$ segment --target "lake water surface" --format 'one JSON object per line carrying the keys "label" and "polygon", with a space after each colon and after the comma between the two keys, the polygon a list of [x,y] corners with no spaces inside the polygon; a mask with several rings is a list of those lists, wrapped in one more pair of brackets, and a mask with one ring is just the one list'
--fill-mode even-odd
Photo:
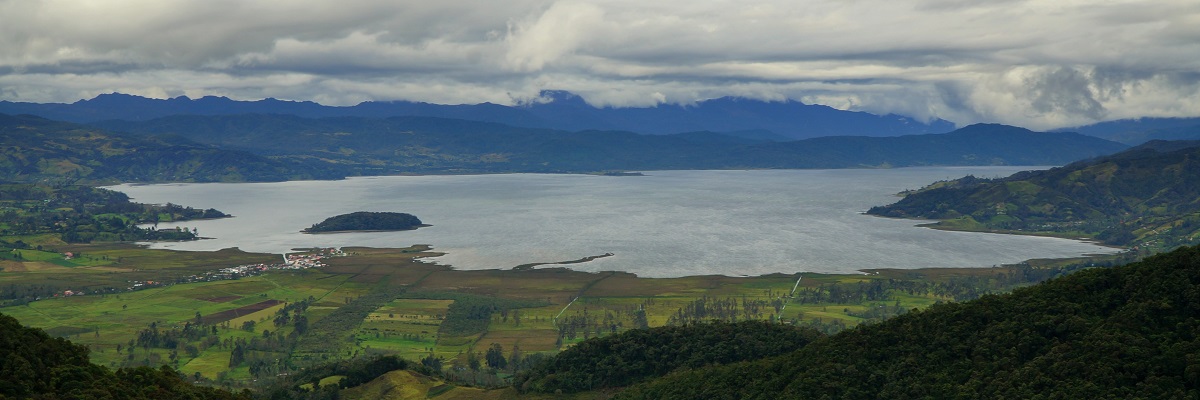
{"label": "lake water surface", "polygon": [[[860,214],[872,206],[896,202],[895,193],[939,180],[964,176],[997,177],[1037,167],[931,167],[890,169],[710,171],[653,171],[639,177],[537,174],[363,177],[337,181],[299,181],[276,183],[122,185],[110,187],[145,203],[173,203],[200,208],[216,208],[237,217],[228,219],[179,223],[213,239],[190,242],[153,243],[151,247],[184,250],[213,250],[237,246],[246,251],[284,253],[294,248],[355,246],[396,247],[427,243],[446,255],[430,260],[462,269],[510,268],[523,263],[565,261],[612,252],[616,255],[569,267],[583,271],[621,270],[652,278],[708,274],[737,275],[806,272],[844,273],[873,268],[983,267],[1035,258],[1068,257],[1114,250],[1074,240],[1007,235],[940,231],[914,226],[922,221],[887,219]],[[433,226],[412,231],[306,235],[298,231],[334,215],[355,211],[391,211],[412,213]]]}

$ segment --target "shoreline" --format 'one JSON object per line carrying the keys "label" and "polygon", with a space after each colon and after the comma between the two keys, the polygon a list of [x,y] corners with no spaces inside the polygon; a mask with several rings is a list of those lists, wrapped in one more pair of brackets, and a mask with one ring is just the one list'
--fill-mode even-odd
{"label": "shoreline", "polygon": [[926,228],[954,232],[986,233],[1007,235],[1024,236],[1041,237],[1073,240],[1098,246],[1123,250],[1129,250],[1129,248],[1105,243],[1093,238],[1076,236],[1064,234],[1057,234],[1053,232],[1035,232],[1008,230],[984,229],[973,229],[940,225],[938,222],[919,224],[915,226]]}
{"label": "shoreline", "polygon": [[913,226],[924,228],[952,232],[985,233],[1019,236],[1041,237],[1072,240],[1092,244],[1097,246],[1123,250],[1130,250],[1129,248],[1105,243],[1096,239],[1088,237],[1075,236],[1066,234],[1059,234],[1052,232],[1035,232],[1011,230],[983,229],[975,229],[942,225],[945,220],[937,220],[918,218],[893,217],[889,216],[870,214],[864,210],[858,214],[872,217],[896,220],[915,221],[933,221],[931,222],[918,223]]}
{"label": "shoreline", "polygon": [[209,181],[205,182],[169,181],[154,182],[140,181],[124,182],[120,181],[86,182],[80,184],[107,189],[116,186],[126,185],[133,186],[203,184],[239,184],[252,183],[261,184],[295,182],[326,182],[387,177],[459,176],[512,175],[522,174],[555,175],[611,176],[615,177],[632,176],[652,176],[648,173],[679,171],[808,171],[831,170],[891,170],[933,168],[965,168],[1008,167],[1038,169],[1061,167],[1061,165],[1001,165],[983,164],[979,165],[919,165],[896,167],[860,166],[837,168],[737,168],[715,169],[708,168],[688,169],[656,169],[619,171],[614,175],[609,175],[613,171],[552,171],[434,171],[402,172],[374,175],[352,175],[329,179],[302,179],[259,181],[250,180],[242,181]]}
{"label": "shoreline", "polygon": [[[560,265],[579,264],[588,262],[603,258],[614,256],[615,255],[611,252],[600,255],[589,256],[574,260],[555,262],[540,262],[521,264],[510,269],[514,271],[526,271],[535,269],[535,267],[545,265]],[[613,272],[632,273],[627,271],[611,271]]]}
{"label": "shoreline", "polygon": [[[421,256],[415,257],[415,261],[435,267],[445,268],[450,271],[469,273],[474,272],[511,272],[560,270],[583,274],[593,274],[614,273],[631,275],[639,279],[658,280],[685,279],[709,277],[716,277],[738,279],[753,279],[773,277],[805,275],[833,277],[842,276],[848,277],[883,272],[903,274],[958,271],[963,272],[982,273],[998,268],[1011,268],[1025,265],[1048,266],[1060,263],[1074,263],[1102,261],[1124,255],[1126,253],[1100,254],[1090,254],[1073,257],[1051,258],[1033,258],[1018,262],[976,267],[966,266],[950,267],[894,268],[866,268],[848,272],[816,272],[810,271],[774,272],[752,275],[700,274],[665,277],[642,277],[635,272],[620,270],[582,271],[559,265],[581,264],[603,258],[616,256],[612,253],[584,257],[574,260],[554,262],[539,262],[523,264],[510,268],[459,269],[451,264],[441,264],[433,260],[425,260],[447,254],[438,250],[430,244],[414,244],[406,247],[341,246],[339,248],[350,256],[359,253],[425,253]],[[103,243],[65,244],[58,246],[63,248],[120,250],[120,247],[174,253],[221,253],[234,252],[250,255],[260,255],[274,258],[296,253],[320,250],[324,247],[306,248],[292,248],[292,252],[276,253],[248,251],[235,247],[206,251],[197,251],[147,248],[144,242],[101,242]],[[533,267],[550,265],[555,267],[541,269]]]}

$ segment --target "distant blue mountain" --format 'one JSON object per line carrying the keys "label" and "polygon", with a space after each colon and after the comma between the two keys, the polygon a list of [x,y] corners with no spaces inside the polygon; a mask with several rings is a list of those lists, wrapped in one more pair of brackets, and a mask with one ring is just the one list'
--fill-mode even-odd
{"label": "distant blue mountain", "polygon": [[585,103],[582,98],[567,92],[543,91],[543,97],[550,98],[550,102],[522,107],[541,119],[550,127],[568,130],[609,129],[655,134],[665,134],[692,131],[730,132],[737,131],[763,130],[794,139],[828,136],[893,136],[928,133],[944,133],[956,129],[952,123],[942,120],[926,123],[898,115],[878,115],[862,112],[844,111],[821,105],[809,105],[795,101],[770,102],[740,98],[726,97],[699,102],[694,105],[681,105],[667,104],[646,108],[595,108]]}
{"label": "distant blue mountain", "polygon": [[398,116],[433,117],[499,123],[512,126],[572,131],[595,130],[619,130],[647,134],[670,134],[701,131],[750,133],[760,138],[791,140],[825,136],[890,136],[949,132],[956,127],[944,119],[927,123],[899,115],[878,115],[862,112],[844,111],[821,105],[810,105],[795,101],[771,102],[740,98],[719,98],[688,105],[664,105],[642,108],[599,108],[589,105],[576,95],[560,91],[545,91],[541,98],[549,101],[510,106],[487,103],[470,105],[442,105],[408,101],[368,102],[346,107],[326,106],[311,102],[284,101],[270,98],[256,101],[239,101],[221,97],[154,99],[116,93],[103,95],[69,104],[57,103],[29,103],[0,101],[0,113],[36,115],[51,119],[83,123],[111,120],[142,121],[174,115],[284,114],[312,118],[337,117],[367,117],[378,118]]}
{"label": "distant blue mountain", "polygon": [[368,175],[443,172],[584,172],[632,170],[784,168],[867,168],[942,165],[1058,165],[1124,150],[1126,145],[1074,133],[1038,133],[1022,128],[1000,125],[973,125],[949,133],[909,135],[891,137],[833,136],[782,142],[752,132],[742,136],[703,131],[664,135],[641,134],[615,130],[572,131],[517,127],[489,122],[410,116],[383,118],[349,117],[306,118],[279,114],[245,114],[226,116],[176,115],[147,121],[103,121],[91,125],[109,131],[149,137],[179,137],[216,147],[244,151],[278,160],[294,160],[296,164],[323,163],[354,168],[353,174]]}
{"label": "distant blue mountain", "polygon": [[1130,145],[1137,145],[1154,140],[1200,140],[1200,118],[1139,118],[1103,122],[1085,126],[1057,130],[1075,132],[1119,142]]}

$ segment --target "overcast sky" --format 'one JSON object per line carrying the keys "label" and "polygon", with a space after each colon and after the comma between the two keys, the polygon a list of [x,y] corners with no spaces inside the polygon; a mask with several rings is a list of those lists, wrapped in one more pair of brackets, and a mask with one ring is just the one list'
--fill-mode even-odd
{"label": "overcast sky", "polygon": [[505,104],[534,101],[542,89],[574,91],[595,106],[650,106],[660,103],[686,103],[729,95],[772,100],[790,99],[847,109],[947,119],[957,123],[998,122],[1042,129],[1141,116],[1200,116],[1200,0],[1100,1],[1050,0],[804,0],[776,1],[632,0],[628,1],[478,0],[394,1],[230,0],[0,0],[0,101],[70,102],[116,91],[158,98],[215,95],[250,101],[270,97],[345,106],[368,100],[408,100],[453,104],[489,102]]}

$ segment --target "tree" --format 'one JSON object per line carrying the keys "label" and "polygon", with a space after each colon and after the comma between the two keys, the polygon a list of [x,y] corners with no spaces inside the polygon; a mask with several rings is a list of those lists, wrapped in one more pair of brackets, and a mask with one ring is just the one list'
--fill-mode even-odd
{"label": "tree", "polygon": [[307,332],[308,326],[308,319],[304,316],[300,316],[295,318],[294,327],[295,332],[299,335],[302,335]]}
{"label": "tree", "polygon": [[493,343],[486,352],[485,357],[486,363],[488,367],[496,369],[504,369],[507,365],[507,361],[504,356],[502,346],[498,343]]}
{"label": "tree", "polygon": [[511,372],[515,373],[519,369],[522,357],[522,353],[519,348],[515,343],[508,359],[509,365],[511,368]]}
{"label": "tree", "polygon": [[239,342],[231,352],[230,360],[229,365],[231,368],[235,367],[239,365],[244,361],[245,357],[245,351]]}
{"label": "tree", "polygon": [[478,352],[473,351],[469,351],[467,357],[468,365],[471,370],[478,372],[481,366],[479,357]]}
{"label": "tree", "polygon": [[442,361],[439,357],[438,359],[431,351],[428,356],[420,360],[423,365],[435,371],[441,371],[442,367]]}

